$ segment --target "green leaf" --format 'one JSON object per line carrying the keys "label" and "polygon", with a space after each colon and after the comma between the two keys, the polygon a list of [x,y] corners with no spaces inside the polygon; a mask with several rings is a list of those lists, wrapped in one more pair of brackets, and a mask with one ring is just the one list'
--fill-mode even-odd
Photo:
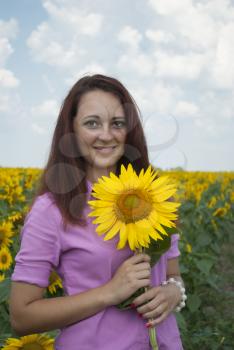
{"label": "green leaf", "polygon": [[151,259],[150,264],[152,268],[159,260],[162,255],[170,248],[171,242],[171,237],[169,236],[163,236],[163,240],[156,240],[158,241],[152,240],[150,243],[149,248],[145,248],[145,253],[151,256]]}
{"label": "green leaf", "polygon": [[189,294],[188,296],[187,305],[190,311],[190,312],[195,313],[193,312],[197,311],[201,304],[201,301],[200,297],[196,294]]}
{"label": "green leaf", "polygon": [[178,323],[179,328],[184,331],[187,329],[187,325],[183,315],[181,314],[183,313],[177,313],[175,314],[176,318],[176,319]]}
{"label": "green leaf", "polygon": [[0,283],[0,303],[4,302],[8,300],[9,296],[11,281],[9,277],[7,278],[6,278],[1,282]]}
{"label": "green leaf", "polygon": [[199,270],[205,274],[206,275],[208,275],[212,266],[213,266],[214,262],[210,259],[203,259],[201,260],[196,260],[195,263]]}
{"label": "green leaf", "polygon": [[209,245],[212,241],[212,239],[210,235],[206,233],[207,234],[203,233],[198,237],[198,241],[199,245],[204,246],[205,246]]}

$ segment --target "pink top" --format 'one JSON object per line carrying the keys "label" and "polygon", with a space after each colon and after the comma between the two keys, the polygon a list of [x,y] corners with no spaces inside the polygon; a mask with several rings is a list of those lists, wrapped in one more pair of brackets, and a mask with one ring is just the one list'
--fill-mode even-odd
{"label": "pink top", "polygon": [[[116,250],[117,236],[108,241],[103,241],[103,237],[98,236],[95,231],[96,226],[92,222],[93,218],[87,218],[88,226],[82,227],[69,225],[69,229],[65,233],[62,228],[62,220],[60,212],[53,200],[51,194],[47,193],[36,198],[32,208],[26,217],[21,233],[21,247],[15,259],[16,263],[14,271],[11,277],[12,281],[20,281],[37,285],[46,288],[49,284],[48,280],[51,270],[55,269],[62,279],[65,295],[73,295],[102,285],[111,279],[117,269],[123,261],[134,254],[128,246],[121,250]],[[55,341],[55,350],[89,350],[94,349],[111,350],[150,350],[148,330],[145,326],[146,321],[138,317],[136,310],[121,311],[114,306],[107,308],[93,316],[61,329]],[[175,317],[173,313],[156,327],[159,350],[179,350],[183,349]],[[179,235],[175,233],[172,237],[171,248],[161,257],[159,262],[153,267],[151,282],[156,286],[166,279],[167,259],[179,256],[178,243]],[[91,197],[92,184],[88,182],[89,200]],[[85,208],[85,215],[91,210],[88,204]]]}

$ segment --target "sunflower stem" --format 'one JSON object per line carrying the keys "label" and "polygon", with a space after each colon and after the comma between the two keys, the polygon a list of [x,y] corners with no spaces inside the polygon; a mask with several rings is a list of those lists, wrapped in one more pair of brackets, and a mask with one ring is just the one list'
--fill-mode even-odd
{"label": "sunflower stem", "polygon": [[[149,334],[150,344],[152,348],[152,350],[158,350],[157,342],[156,337],[156,331],[155,327],[150,327],[149,330]],[[145,251],[144,247],[140,247],[138,251],[140,253],[144,253]],[[145,287],[145,292],[149,290],[151,288],[149,287]],[[154,319],[149,319],[149,322],[152,322],[153,320]]]}

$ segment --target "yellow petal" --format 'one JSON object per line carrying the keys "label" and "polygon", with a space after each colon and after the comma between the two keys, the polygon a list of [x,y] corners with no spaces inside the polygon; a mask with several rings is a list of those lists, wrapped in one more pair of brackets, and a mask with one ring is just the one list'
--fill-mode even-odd
{"label": "yellow petal", "polygon": [[161,176],[155,180],[150,186],[150,190],[154,191],[156,190],[167,182],[168,182],[169,178],[169,176]]}
{"label": "yellow petal", "polygon": [[106,221],[108,221],[112,220],[115,216],[114,217],[113,213],[105,215],[103,215],[99,216],[91,222],[93,222],[95,224],[100,224]]}
{"label": "yellow petal", "polygon": [[160,202],[164,201],[172,196],[176,191],[176,189],[171,190],[167,191],[166,191],[160,194],[158,194],[156,193],[153,197],[154,201]]}
{"label": "yellow petal", "polygon": [[93,201],[88,201],[88,204],[92,207],[97,208],[112,207],[113,205],[114,204],[108,201],[100,200],[91,200]]}
{"label": "yellow petal", "polygon": [[114,215],[111,219],[103,222],[96,228],[96,232],[99,233],[104,233],[109,230],[110,230],[110,228],[114,225],[117,220],[117,219]]}
{"label": "yellow petal", "polygon": [[105,237],[104,239],[105,241],[111,239],[117,234],[118,234],[119,231],[121,226],[121,222],[118,220],[109,231]]}
{"label": "yellow petal", "polygon": [[121,223],[120,230],[120,236],[119,241],[117,247],[117,249],[121,249],[124,248],[127,242],[127,237],[128,239],[127,232],[127,225],[125,223]]}
{"label": "yellow petal", "polygon": [[139,247],[138,243],[136,239],[136,235],[134,231],[134,224],[129,224],[128,227],[128,240],[130,249],[134,251],[137,247]]}

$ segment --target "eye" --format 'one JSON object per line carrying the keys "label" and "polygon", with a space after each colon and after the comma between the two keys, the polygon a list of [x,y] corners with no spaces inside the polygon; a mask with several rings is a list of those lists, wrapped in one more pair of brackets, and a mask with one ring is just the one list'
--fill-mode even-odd
{"label": "eye", "polygon": [[116,124],[118,128],[120,128],[125,127],[126,123],[123,121],[115,121],[114,124]]}
{"label": "eye", "polygon": [[94,120],[89,120],[91,121],[88,121],[84,124],[90,126],[96,126],[93,124],[98,123]]}

